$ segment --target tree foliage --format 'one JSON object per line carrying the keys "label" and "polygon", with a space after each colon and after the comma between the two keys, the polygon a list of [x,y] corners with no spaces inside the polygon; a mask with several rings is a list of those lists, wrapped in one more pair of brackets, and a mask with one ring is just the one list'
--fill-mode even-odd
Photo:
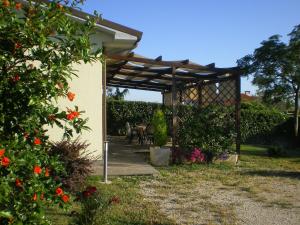
{"label": "tree foliage", "polygon": [[281,42],[281,36],[277,35],[271,36],[269,39],[262,42],[259,48],[255,49],[254,53],[246,56],[239,60],[238,63],[244,70],[246,75],[254,74],[253,84],[257,85],[260,91],[263,95],[263,100],[268,103],[275,103],[283,101],[289,102],[292,99],[294,103],[295,135],[298,136],[298,124],[299,102],[300,74],[300,25],[297,25],[289,35],[290,39],[288,43]]}
{"label": "tree foliage", "polygon": [[72,67],[75,63],[90,62],[99,59],[99,51],[92,52],[89,38],[93,31],[95,19],[88,19],[84,22],[79,23],[67,15],[69,11],[65,4],[76,8],[82,0],[66,1],[32,1],[22,2],[10,0],[1,0],[0,5],[0,130],[0,224],[48,224],[42,210],[44,205],[58,204],[63,207],[71,198],[61,187],[60,179],[52,179],[51,173],[58,173],[64,169],[57,157],[52,157],[47,154],[47,150],[51,147],[49,143],[46,127],[56,125],[63,129],[66,137],[71,137],[74,132],[80,133],[82,129],[86,128],[86,119],[82,119],[82,112],[78,108],[61,110],[57,106],[56,101],[61,97],[65,97],[72,101],[75,96],[69,89],[68,83],[76,74]]}
{"label": "tree foliage", "polygon": [[119,88],[108,87],[107,89],[107,93],[108,99],[117,100],[124,100],[125,96],[129,94],[129,90],[125,88],[125,89],[122,90]]}

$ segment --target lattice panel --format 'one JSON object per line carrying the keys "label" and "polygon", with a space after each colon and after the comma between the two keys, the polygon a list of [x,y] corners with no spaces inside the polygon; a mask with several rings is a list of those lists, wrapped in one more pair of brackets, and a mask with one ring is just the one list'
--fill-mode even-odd
{"label": "lattice panel", "polygon": [[181,104],[186,105],[197,105],[199,101],[199,97],[198,88],[194,87],[190,88],[188,88],[181,91],[180,94],[180,100]]}
{"label": "lattice panel", "polygon": [[223,81],[219,83],[204,85],[201,88],[201,96],[200,105],[205,107],[211,105],[211,104],[215,105],[219,105],[228,106],[235,104],[236,100],[236,85],[235,80],[226,80],[228,81]]}

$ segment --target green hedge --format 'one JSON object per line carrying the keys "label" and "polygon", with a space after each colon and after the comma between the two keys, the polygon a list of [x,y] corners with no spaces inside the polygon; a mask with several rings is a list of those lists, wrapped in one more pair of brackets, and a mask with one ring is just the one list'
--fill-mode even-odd
{"label": "green hedge", "polygon": [[108,134],[115,135],[124,133],[125,127],[125,123],[128,122],[132,125],[132,124],[147,123],[145,124],[151,123],[152,117],[154,112],[156,108],[161,108],[161,104],[157,103],[139,102],[129,101],[125,101],[107,100],[107,118]]}
{"label": "green hedge", "polygon": [[269,108],[261,104],[257,103],[242,103],[241,108],[242,108],[241,113],[241,130],[242,142],[249,142],[253,143],[254,142],[258,143],[267,144],[272,142],[274,137],[288,137],[293,134],[288,125],[285,129],[280,129],[285,126],[288,120],[287,115],[273,108]]}
{"label": "green hedge", "polygon": [[[285,114],[275,109],[267,107],[258,103],[241,103],[241,126],[242,142],[247,143],[252,142],[266,144],[273,141],[274,137],[278,137],[287,139],[291,139],[293,135],[293,126],[292,119]],[[156,103],[121,101],[109,100],[107,109],[108,125],[108,133],[112,135],[121,134],[125,129],[125,123],[128,122],[131,124],[146,123],[150,123],[155,109],[162,108],[166,116],[168,122],[168,126],[170,129],[171,119],[171,112],[169,108],[161,106],[163,104]],[[189,114],[190,109],[185,106],[180,106],[185,108],[185,114]],[[228,110],[233,110],[233,108],[229,108]]]}

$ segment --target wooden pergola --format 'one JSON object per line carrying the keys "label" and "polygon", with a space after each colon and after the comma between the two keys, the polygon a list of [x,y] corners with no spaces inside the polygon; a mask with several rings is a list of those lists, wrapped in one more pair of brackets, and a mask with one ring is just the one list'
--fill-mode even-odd
{"label": "wooden pergola", "polygon": [[132,53],[125,55],[115,55],[105,54],[106,70],[106,86],[154,91],[161,92],[165,96],[169,94],[171,98],[172,112],[173,117],[172,126],[172,137],[173,147],[176,147],[177,111],[177,104],[196,104],[200,106],[216,103],[226,106],[231,105],[235,105],[235,124],[237,137],[236,138],[236,152],[240,154],[240,141],[241,137],[240,132],[240,79],[241,73],[240,69],[236,67],[228,68],[217,68],[214,63],[205,66],[194,63],[188,60],[170,61],[164,61],[161,56],[154,59],[146,58]]}

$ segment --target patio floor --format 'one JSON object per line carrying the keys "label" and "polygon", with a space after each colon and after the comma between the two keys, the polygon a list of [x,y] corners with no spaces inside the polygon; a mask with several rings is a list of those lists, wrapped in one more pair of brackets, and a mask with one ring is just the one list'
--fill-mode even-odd
{"label": "patio floor", "polygon": [[[147,175],[157,175],[159,172],[147,162],[149,153],[148,152],[149,147],[146,145],[142,146],[137,144],[134,140],[132,144],[128,144],[128,142],[124,136],[109,136],[109,145],[108,168],[108,176],[116,176]],[[93,175],[103,175],[103,161],[95,161],[93,167],[94,172]]]}

